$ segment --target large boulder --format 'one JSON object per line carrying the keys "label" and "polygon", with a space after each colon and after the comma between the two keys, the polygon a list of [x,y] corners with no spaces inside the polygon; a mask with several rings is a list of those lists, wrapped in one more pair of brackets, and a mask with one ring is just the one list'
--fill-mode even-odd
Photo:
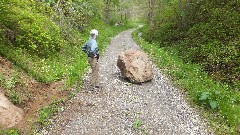
{"label": "large boulder", "polygon": [[15,106],[5,97],[3,93],[0,92],[0,129],[3,128],[3,129],[12,127],[19,122],[20,122],[23,117],[23,110]]}
{"label": "large boulder", "polygon": [[151,65],[148,56],[143,52],[139,50],[127,50],[126,52],[122,52],[119,56],[117,61],[117,65],[119,68],[123,77],[129,79],[131,82],[136,83],[140,83],[152,80],[153,76],[152,66]]}

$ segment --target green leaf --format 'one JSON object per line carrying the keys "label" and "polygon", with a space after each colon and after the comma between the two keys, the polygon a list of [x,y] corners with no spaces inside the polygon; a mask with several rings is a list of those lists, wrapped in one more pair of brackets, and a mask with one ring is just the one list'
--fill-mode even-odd
{"label": "green leaf", "polygon": [[209,92],[203,92],[200,97],[199,99],[200,101],[208,99],[208,98],[210,94]]}
{"label": "green leaf", "polygon": [[216,95],[219,95],[220,93],[221,92],[216,90],[214,91]]}
{"label": "green leaf", "polygon": [[142,122],[140,120],[136,119],[134,122],[133,126],[131,126],[135,129],[136,129],[142,125]]}
{"label": "green leaf", "polygon": [[212,109],[216,109],[218,106],[218,105],[217,101],[212,101],[210,102],[210,106]]}

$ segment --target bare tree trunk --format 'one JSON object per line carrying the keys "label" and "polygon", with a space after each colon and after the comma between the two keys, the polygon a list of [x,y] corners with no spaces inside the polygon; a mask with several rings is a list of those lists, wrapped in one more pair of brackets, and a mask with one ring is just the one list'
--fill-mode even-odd
{"label": "bare tree trunk", "polygon": [[105,11],[104,9],[105,13],[105,23],[107,23],[108,25],[110,18],[110,5],[111,7],[110,3],[111,5],[111,0],[106,0],[105,3]]}
{"label": "bare tree trunk", "polygon": [[111,9],[107,8],[105,10],[105,23],[107,23],[108,25],[110,18],[110,10]]}
{"label": "bare tree trunk", "polygon": [[149,0],[148,3],[149,1],[148,5],[149,9],[148,17],[149,25],[152,26],[153,26],[154,10],[155,6],[155,0]]}

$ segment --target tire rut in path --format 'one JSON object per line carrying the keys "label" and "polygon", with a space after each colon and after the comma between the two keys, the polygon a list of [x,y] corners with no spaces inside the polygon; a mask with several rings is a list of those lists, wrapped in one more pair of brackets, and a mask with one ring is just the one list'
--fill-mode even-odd
{"label": "tire rut in path", "polygon": [[[153,63],[154,77],[152,81],[138,85],[133,84],[121,79],[119,70],[116,65],[118,55],[123,51],[127,49],[140,49],[132,39],[131,34],[134,30],[129,30],[121,33],[112,39],[111,43],[107,48],[104,54],[100,59],[99,63],[100,69],[100,79],[103,89],[98,93],[89,93],[86,89],[79,93],[71,102],[74,105],[65,110],[58,119],[63,119],[67,117],[68,121],[61,123],[62,120],[54,120],[60,122],[56,123],[49,133],[45,131],[45,134],[80,135],[106,135],[110,134],[117,135],[137,135],[141,134],[158,135],[164,134],[169,135],[207,134],[209,134],[206,127],[207,127],[194,110],[190,107],[185,99],[185,97],[178,89],[173,87],[169,80],[160,72]],[[56,125],[62,127],[57,129]],[[88,80],[88,76],[86,76],[86,80]],[[85,85],[87,85],[87,81],[86,81]]]}

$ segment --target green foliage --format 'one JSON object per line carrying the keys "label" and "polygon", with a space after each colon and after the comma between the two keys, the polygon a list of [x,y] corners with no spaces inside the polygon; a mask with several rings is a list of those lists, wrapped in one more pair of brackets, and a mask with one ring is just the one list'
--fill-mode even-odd
{"label": "green foliage", "polygon": [[57,111],[58,113],[59,105],[62,101],[63,100],[58,100],[60,101],[54,101],[49,105],[39,110],[38,113],[39,113],[38,124],[40,124],[40,126],[46,126],[50,124],[50,120],[49,122],[51,116],[55,114]]}
{"label": "green foliage", "polygon": [[139,5],[139,2],[134,0],[102,0],[102,5],[103,3],[102,9],[101,9],[103,13],[103,18],[105,22],[105,23],[113,25],[117,24],[120,25],[124,25],[128,24],[131,19],[133,19],[133,16],[138,16],[135,14],[133,15],[130,13],[136,11],[132,8],[134,7],[138,7],[135,5]]}
{"label": "green foliage", "polygon": [[23,100],[20,94],[16,91],[12,89],[10,89],[6,91],[6,95],[11,102],[16,105],[17,105],[21,104]]}
{"label": "green foliage", "polygon": [[139,119],[135,119],[133,125],[132,126],[134,130],[135,128],[135,130],[139,128],[142,124],[142,123]]}
{"label": "green foliage", "polygon": [[150,44],[149,42],[144,41],[144,39],[137,37],[137,33],[141,31],[136,31],[133,35],[134,39],[141,47],[145,51],[149,54],[151,58],[163,72],[169,75],[174,79],[174,83],[186,90],[188,95],[192,102],[200,106],[204,107],[207,112],[206,117],[210,120],[209,122],[213,129],[216,133],[231,134],[237,134],[239,133],[238,129],[238,125],[240,125],[240,116],[239,112],[240,106],[240,94],[238,91],[234,91],[233,88],[226,84],[215,81],[208,76],[208,74],[203,71],[201,66],[191,63],[190,62],[186,63],[181,59],[177,56],[176,52],[172,51],[167,51],[159,47],[161,45],[154,43]]}
{"label": "green foliage", "polygon": [[205,105],[206,107],[210,107],[212,109],[217,109],[218,105],[217,101],[216,100],[219,96],[220,98],[220,92],[216,91],[214,93],[206,92],[202,92],[198,99],[200,103]]}
{"label": "green foliage", "polygon": [[203,92],[200,97],[199,100],[199,101],[206,100],[209,98],[210,93],[208,92]]}
{"label": "green foliage", "polygon": [[17,82],[15,78],[13,77],[10,78],[5,81],[5,85],[7,89],[11,89],[15,87],[15,85]]}
{"label": "green foliage", "polygon": [[143,128],[143,124],[141,120],[137,118],[135,118],[132,125],[132,128],[137,131],[141,131],[140,132],[139,134],[148,135],[148,134],[145,128]]}
{"label": "green foliage", "polygon": [[21,95],[15,88],[17,84],[18,82],[19,84],[19,80],[17,79],[19,79],[17,74],[11,75],[9,78],[7,75],[7,77],[0,73],[0,86],[6,89],[6,93],[5,94],[13,104],[18,105],[22,103],[23,99],[23,97]]}
{"label": "green foliage", "polygon": [[103,0],[103,3],[107,5],[105,6],[115,7],[113,6],[119,5],[119,2],[121,1],[117,0]]}
{"label": "green foliage", "polygon": [[[56,11],[54,19],[58,24],[63,26],[66,25],[69,27],[75,27],[82,31],[82,29],[83,31],[90,21],[99,16],[99,12],[97,12],[98,8],[100,7],[99,5],[94,7],[93,0],[70,0],[63,0],[55,1],[51,0],[53,1],[44,1],[44,3],[46,3],[50,6]],[[61,32],[65,32],[66,29],[61,29],[63,30],[65,30]],[[65,36],[69,33],[64,33],[65,35]]]}
{"label": "green foliage", "polygon": [[[13,45],[19,48],[28,50],[30,52],[38,55],[44,57],[46,57],[51,53],[59,50],[62,43],[63,42],[60,36],[60,32],[59,29],[54,22],[53,22],[46,16],[42,14],[38,13],[40,11],[36,11],[33,5],[37,5],[36,4],[35,2],[27,1],[22,2],[18,0],[8,1],[5,5],[2,5],[8,9],[3,10],[5,11],[2,13],[6,15],[0,20],[0,25],[1,27],[4,31],[5,35],[10,41]],[[39,4],[40,8],[44,8],[44,6]]]}
{"label": "green foliage", "polygon": [[[96,10],[102,6],[96,5],[98,2],[82,0],[83,1],[41,1],[43,2],[14,0],[12,1],[1,1],[2,10],[0,15],[5,16],[0,18],[0,55],[5,57],[10,60],[15,64],[25,70],[29,74],[41,82],[51,82],[56,80],[65,79],[68,86],[71,86],[77,80],[79,80],[86,70],[88,66],[85,54],[81,50],[82,45],[89,37],[88,31],[92,28],[98,29],[100,33],[98,40],[101,51],[109,44],[110,38],[118,32],[127,28],[123,27],[112,27],[103,23],[97,18],[99,13]],[[95,17],[90,18],[93,14]]]}
{"label": "green foliage", "polygon": [[6,130],[0,130],[0,134],[3,135],[20,135],[18,131],[19,130],[13,129],[10,129]]}
{"label": "green foliage", "polygon": [[[87,30],[84,35],[76,31],[75,35],[78,35],[84,39],[77,43],[78,44],[70,45],[69,44],[61,48],[61,53],[56,53],[49,58],[45,58],[37,57],[28,53],[27,51],[11,46],[7,46],[3,44],[0,44],[1,49],[0,54],[13,61],[17,65],[26,71],[35,78],[39,81],[44,82],[52,82],[56,80],[65,79],[67,84],[67,86],[71,86],[75,81],[80,80],[80,76],[84,74],[88,67],[86,55],[81,51],[82,44],[90,37]],[[95,25],[94,29],[95,28],[99,29],[100,34],[98,38],[98,42],[101,53],[107,45],[108,45],[110,41],[112,36],[116,35],[120,31],[121,31],[127,28],[123,27],[112,27],[102,24],[100,25]],[[99,24],[101,22],[95,22]]]}
{"label": "green foliage", "polygon": [[3,87],[4,85],[4,78],[2,73],[0,73],[0,87]]}
{"label": "green foliage", "polygon": [[156,3],[157,8],[154,14],[154,18],[153,25],[145,29],[143,36],[148,42],[157,42],[166,50],[177,53],[186,63],[191,62],[197,63],[203,66],[205,71],[215,79],[228,84],[232,86],[234,90],[239,91],[240,87],[239,77],[240,71],[240,58],[240,41],[239,37],[240,33],[240,20],[239,11],[240,3],[234,0],[226,1],[211,0],[201,1],[179,1],[175,0],[167,1],[161,0]]}
{"label": "green foliage", "polygon": [[218,106],[217,102],[215,101],[210,101],[210,106],[212,109],[216,109]]}

